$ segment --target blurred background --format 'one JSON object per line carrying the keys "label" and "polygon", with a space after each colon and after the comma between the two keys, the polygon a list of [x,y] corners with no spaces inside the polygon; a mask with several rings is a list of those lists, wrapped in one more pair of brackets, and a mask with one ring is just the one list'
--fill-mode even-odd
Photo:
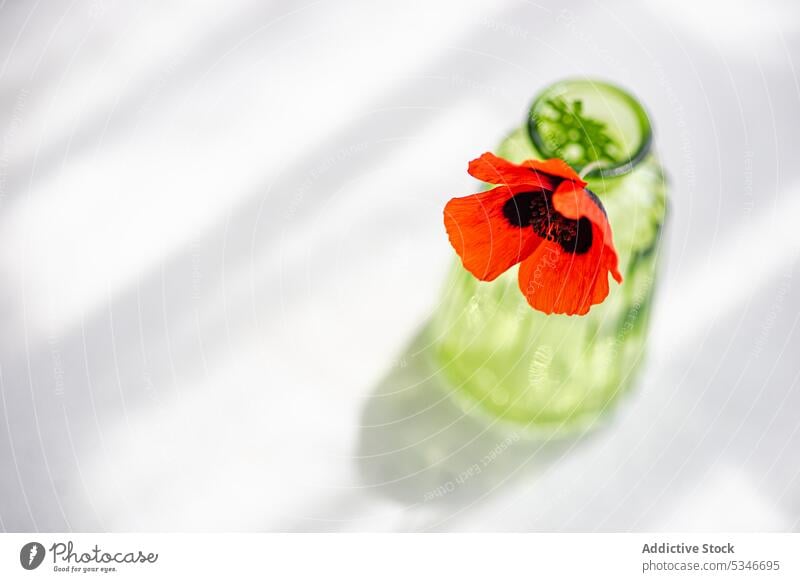
{"label": "blurred background", "polygon": [[[795,172],[800,146],[800,90],[795,61],[800,51],[800,6],[790,0],[721,2],[621,1],[313,1],[146,2],[0,1],[0,471],[0,529],[11,531],[86,530],[444,531],[791,530],[800,529],[800,310],[800,180]],[[553,81],[572,76],[608,79],[633,91],[651,113],[657,151],[669,173],[671,205],[647,364],[639,385],[603,428],[582,439],[547,443],[516,437],[460,411],[426,370],[418,332],[435,309],[452,253],[441,222],[443,203],[477,188],[465,165],[523,122],[533,95]],[[498,449],[480,473],[471,467]]]}

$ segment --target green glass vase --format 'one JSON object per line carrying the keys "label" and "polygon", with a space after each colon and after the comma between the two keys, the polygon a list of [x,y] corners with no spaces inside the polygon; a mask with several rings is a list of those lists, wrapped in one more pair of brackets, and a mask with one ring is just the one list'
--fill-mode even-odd
{"label": "green glass vase", "polygon": [[572,79],[549,87],[535,99],[526,124],[512,132],[493,153],[513,162],[559,157],[584,174],[589,189],[598,195],[607,211],[624,281],[620,286],[611,279],[609,296],[584,316],[547,315],[530,308],[518,287],[516,266],[492,282],[478,281],[456,260],[446,284],[441,302],[428,330],[436,367],[464,409],[553,436],[591,428],[632,385],[643,359],[657,267],[659,243],[666,212],[666,186],[663,171],[651,149],[652,135],[649,120],[642,106],[626,92],[607,83]]}

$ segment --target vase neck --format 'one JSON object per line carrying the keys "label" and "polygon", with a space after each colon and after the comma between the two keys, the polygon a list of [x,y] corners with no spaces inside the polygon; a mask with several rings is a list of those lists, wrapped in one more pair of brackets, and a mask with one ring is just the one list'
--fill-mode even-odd
{"label": "vase neck", "polygon": [[531,107],[528,122],[528,132],[535,148],[545,158],[561,158],[579,171],[591,177],[616,177],[632,171],[649,153],[652,140],[652,134],[648,116],[639,102],[628,93],[617,87],[604,82],[587,80],[566,80],[550,86],[537,97]]}

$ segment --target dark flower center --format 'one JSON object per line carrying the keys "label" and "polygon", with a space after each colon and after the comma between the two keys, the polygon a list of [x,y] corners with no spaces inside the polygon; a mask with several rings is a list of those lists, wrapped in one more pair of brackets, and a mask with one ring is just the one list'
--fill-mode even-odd
{"label": "dark flower center", "polygon": [[[521,228],[532,227],[537,235],[548,240],[557,242],[567,253],[582,254],[588,252],[592,245],[593,236],[591,221],[584,216],[577,220],[568,218],[556,211],[552,205],[552,191],[541,190],[518,193],[505,202],[502,210],[505,217],[511,225]],[[597,203],[596,196],[592,195],[593,200]],[[602,210],[602,205],[597,204]]]}

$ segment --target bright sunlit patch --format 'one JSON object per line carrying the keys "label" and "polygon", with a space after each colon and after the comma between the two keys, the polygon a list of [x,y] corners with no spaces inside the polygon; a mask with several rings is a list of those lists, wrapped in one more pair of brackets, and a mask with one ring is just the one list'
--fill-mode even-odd
{"label": "bright sunlit patch", "polygon": [[739,0],[732,2],[717,0],[694,2],[675,2],[671,0],[649,0],[656,11],[670,18],[671,26],[686,30],[695,35],[698,40],[712,43],[721,50],[741,55],[752,55],[756,51],[761,58],[779,54],[782,49],[779,40],[779,34],[786,34],[798,30],[798,23],[795,12],[796,3],[790,0],[777,0],[773,2],[760,2],[756,0]]}

